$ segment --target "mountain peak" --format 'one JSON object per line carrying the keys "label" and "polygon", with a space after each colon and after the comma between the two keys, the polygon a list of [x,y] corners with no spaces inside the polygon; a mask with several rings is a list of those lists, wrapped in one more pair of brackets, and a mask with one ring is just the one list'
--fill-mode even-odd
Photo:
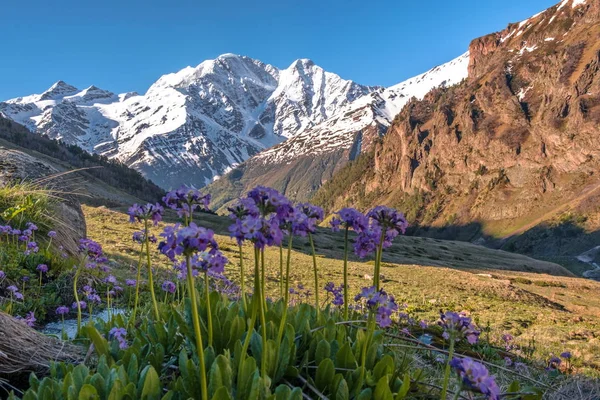
{"label": "mountain peak", "polygon": [[61,80],[60,80],[55,83],[40,96],[40,100],[47,100],[59,98],[63,97],[67,95],[76,93],[80,90],[73,86]]}

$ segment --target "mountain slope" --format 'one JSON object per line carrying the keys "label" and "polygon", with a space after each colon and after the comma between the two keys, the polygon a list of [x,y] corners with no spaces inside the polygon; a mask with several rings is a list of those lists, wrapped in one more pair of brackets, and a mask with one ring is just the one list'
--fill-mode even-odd
{"label": "mountain slope", "polygon": [[[10,120],[0,117],[0,148],[11,151],[16,150],[27,154],[57,170],[64,175],[61,179],[69,184],[71,189],[81,202],[88,204],[112,206],[121,205],[129,205],[135,202],[155,202],[160,200],[165,193],[162,189],[145,179],[136,171],[114,160],[109,160],[104,157],[89,153],[74,145],[70,145],[31,133],[24,127]],[[6,167],[0,159],[0,169]]]}
{"label": "mountain slope", "polygon": [[342,109],[336,114],[320,123],[298,133],[284,142],[258,154],[240,165],[207,188],[213,195],[214,203],[217,207],[221,207],[252,187],[259,184],[272,186],[295,200],[302,201],[309,200],[318,188],[349,161],[355,159],[361,152],[368,151],[372,146],[387,130],[395,116],[412,97],[421,97],[434,87],[447,86],[460,82],[467,76],[469,54],[467,53],[458,58],[399,84],[386,89],[381,88],[359,98]]}
{"label": "mountain slope", "polygon": [[[572,202],[599,184],[600,150],[600,24],[600,5],[598,1],[566,0],[520,23],[510,25],[503,31],[475,39],[470,46],[469,78],[461,84],[447,89],[434,90],[421,101],[411,101],[397,117],[381,144],[376,145],[372,164],[349,184],[341,196],[331,202],[335,206],[357,202],[366,207],[376,203],[386,203],[405,209],[414,223],[430,229],[420,232],[435,235],[458,235],[470,241],[482,235],[504,238],[531,228],[547,218],[563,218],[563,212],[584,213],[597,221],[600,210],[593,206],[598,196],[586,197],[581,209]],[[553,243],[557,250],[555,238],[545,238],[537,244],[527,239],[529,249],[546,247],[544,255],[554,254],[542,242]],[[325,192],[338,184],[332,182]]]}
{"label": "mountain slope", "polygon": [[225,54],[216,59],[205,61],[196,67],[188,67],[176,73],[165,75],[152,85],[144,95],[129,93],[117,95],[93,86],[82,91],[60,80],[44,93],[0,102],[0,114],[22,124],[32,131],[78,145],[86,150],[119,160],[143,173],[146,177],[166,188],[185,183],[203,186],[253,155],[327,119],[352,102],[376,89],[357,84],[325,71],[309,60],[296,60],[289,68],[282,70],[247,57]]}

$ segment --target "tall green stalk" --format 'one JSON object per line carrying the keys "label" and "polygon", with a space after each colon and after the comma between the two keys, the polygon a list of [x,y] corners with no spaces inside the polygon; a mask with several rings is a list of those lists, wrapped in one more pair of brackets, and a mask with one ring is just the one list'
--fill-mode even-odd
{"label": "tall green stalk", "polygon": [[349,315],[349,311],[348,305],[349,307],[348,288],[348,236],[349,228],[347,225],[345,229],[344,242],[344,268],[343,272],[344,288],[344,319],[348,321]]}
{"label": "tall green stalk", "polygon": [[[256,323],[257,315],[257,311],[260,299],[257,295],[257,288],[261,286],[258,283],[259,275],[258,270],[259,268],[258,251],[259,250],[255,249],[255,264],[254,273],[255,289],[251,301],[252,308],[251,313],[251,318],[250,322],[248,326],[248,331],[245,338],[242,349],[241,354],[241,358],[240,363],[238,367],[238,379],[242,374],[242,370],[249,346],[254,328]],[[238,381],[238,386],[240,383]]]}
{"label": "tall green stalk", "polygon": [[[261,375],[265,381],[267,376],[266,369],[266,362],[268,358],[267,340],[266,321],[266,299],[264,291],[261,290],[260,297],[262,301],[261,302],[259,310],[260,312],[260,316],[262,343],[261,368]],[[262,273],[263,275],[262,277],[264,281],[264,272],[265,267],[264,254],[264,248],[260,252]],[[264,287],[264,282],[263,283],[263,289]],[[256,251],[258,252],[258,248]]]}
{"label": "tall green stalk", "polygon": [[382,257],[383,249],[383,245],[385,238],[385,231],[383,228],[382,231],[379,244],[377,249],[376,256],[375,266],[374,271],[373,284],[378,292],[380,289],[380,272]]}
{"label": "tall green stalk", "polygon": [[279,272],[280,293],[281,298],[285,297],[284,296],[283,289],[284,282],[283,281],[283,245],[280,245],[279,248],[280,261]]}
{"label": "tall green stalk", "polygon": [[204,272],[206,303],[207,312],[208,334],[208,346],[211,347],[213,342],[213,334],[212,313],[210,300],[210,296],[209,279],[208,272],[207,268]]}
{"label": "tall green stalk", "polygon": [[444,400],[447,398],[447,392],[451,369],[450,363],[453,358],[455,341],[453,333],[450,333],[450,343],[448,351],[448,357],[447,362],[445,368],[443,385],[442,392],[440,398]]}
{"label": "tall green stalk", "polygon": [[139,291],[141,276],[141,266],[143,258],[144,253],[143,252],[144,247],[146,243],[142,242],[140,250],[140,253],[138,261],[137,270],[136,282],[135,297],[134,307],[132,315],[130,320],[130,324],[134,325],[139,301]]}
{"label": "tall green stalk", "polygon": [[208,399],[208,392],[206,370],[204,355],[200,323],[198,313],[198,308],[192,268],[191,265],[191,259],[190,255],[186,255],[187,277],[188,292],[189,290],[192,309],[191,311],[194,330],[195,334],[196,344],[200,368],[201,392],[201,399]]}
{"label": "tall green stalk", "polygon": [[147,267],[149,286],[153,303],[154,310],[156,321],[160,320],[160,316],[158,308],[158,304],[156,298],[154,287],[153,275],[150,255],[149,236],[149,223],[148,219],[144,219],[145,229],[145,239],[146,247],[147,263]]}
{"label": "tall green stalk", "polygon": [[287,321],[287,314],[289,307],[288,303],[289,301],[289,285],[290,265],[293,236],[290,231],[288,243],[287,253],[286,270],[284,292],[283,312],[278,333],[278,341],[277,339],[278,347],[281,342]]}
{"label": "tall green stalk", "polygon": [[243,257],[243,245],[239,244],[240,267],[240,286],[242,302],[244,313],[248,312],[247,307],[245,292],[245,275]]}
{"label": "tall green stalk", "polygon": [[[77,307],[77,333],[76,331],[77,336],[79,335],[81,328],[82,317],[82,313],[80,301],[77,288],[77,283],[81,273],[81,265],[78,265],[76,271],[73,283],[73,287],[74,297],[76,301]],[[84,262],[84,260],[81,261]]]}
{"label": "tall green stalk", "polygon": [[315,289],[315,305],[317,321],[318,321],[320,313],[319,292],[319,288],[318,270],[316,257],[316,253],[312,236],[312,235],[309,231],[308,235],[309,241],[311,246],[313,262],[314,277]]}

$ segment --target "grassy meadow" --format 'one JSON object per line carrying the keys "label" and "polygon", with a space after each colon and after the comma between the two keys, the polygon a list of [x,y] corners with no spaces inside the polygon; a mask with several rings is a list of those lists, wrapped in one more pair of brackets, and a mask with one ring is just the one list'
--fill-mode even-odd
{"label": "grassy meadow", "polygon": [[[542,368],[547,357],[569,350],[574,354],[573,364],[577,371],[600,376],[600,283],[575,277],[557,264],[535,260],[521,255],[493,250],[467,243],[412,237],[398,237],[393,246],[384,253],[383,287],[396,297],[399,304],[406,303],[411,316],[433,322],[438,319],[440,310],[468,311],[491,341],[500,344],[502,334],[509,333],[515,336],[516,343],[531,350]],[[84,212],[86,217],[89,237],[100,242],[111,259],[121,266],[113,271],[122,278],[133,277],[137,263],[138,247],[131,239],[132,232],[141,228],[136,224],[130,224],[124,211],[84,206]],[[343,236],[322,228],[315,236],[321,284],[331,281],[338,285],[342,282]],[[233,281],[239,281],[239,257],[237,244],[227,234],[229,220],[222,216],[202,214],[195,221],[200,225],[215,230],[219,244],[230,261],[225,274]],[[295,238],[292,256],[291,286],[303,285],[310,290],[314,290],[309,242],[302,238]],[[349,265],[351,293],[357,293],[361,287],[370,285],[373,261],[352,259]],[[267,280],[267,293],[277,297],[279,289],[279,250],[268,248],[266,254]],[[174,278],[166,258],[153,249],[152,264],[158,267],[159,281]],[[252,264],[252,250],[248,245],[244,250],[245,265]],[[166,223],[162,223],[152,231],[158,235]],[[245,279],[252,285],[251,267]],[[322,300],[327,301],[326,292],[320,287]],[[295,300],[312,302],[312,298]]]}

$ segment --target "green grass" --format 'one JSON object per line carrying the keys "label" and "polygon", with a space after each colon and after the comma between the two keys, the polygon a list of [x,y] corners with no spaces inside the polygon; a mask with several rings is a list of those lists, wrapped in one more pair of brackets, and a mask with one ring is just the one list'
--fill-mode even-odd
{"label": "green grass", "polygon": [[[439,310],[468,311],[481,326],[491,326],[491,341],[499,341],[502,333],[512,333],[520,345],[528,345],[535,340],[536,352],[534,356],[541,359],[568,349],[575,355],[574,365],[581,371],[596,373],[600,368],[600,344],[597,333],[600,329],[600,283],[579,278],[548,274],[569,274],[556,264],[531,259],[520,255],[492,250],[466,243],[411,237],[401,237],[385,256],[382,273],[385,277],[382,285],[402,303],[408,303],[410,314],[431,321],[438,319]],[[138,248],[131,240],[131,234],[141,227],[127,223],[127,215],[104,208],[84,207],[90,237],[102,243],[107,253],[126,267],[114,272],[122,277],[129,276],[135,269]],[[315,239],[319,259],[320,281],[324,284],[328,281],[342,283],[342,235],[320,230]],[[237,244],[226,235],[229,219],[203,213],[196,222],[216,231],[219,244],[232,264],[228,265],[226,275],[233,280],[239,280]],[[293,243],[291,285],[303,284],[312,290],[312,259],[305,239],[299,238]],[[361,287],[371,285],[368,277],[373,271],[372,262],[353,259],[349,264],[351,293],[356,293]],[[278,293],[279,249],[269,249],[266,253],[267,281],[267,292],[273,296]],[[160,267],[158,282],[169,275],[170,264],[155,250],[152,255],[153,264]],[[252,249],[244,247],[245,265],[251,265]],[[157,234],[164,228],[162,224],[153,231]],[[252,285],[251,273],[245,278]],[[322,291],[321,298],[326,300],[326,293]]]}
{"label": "green grass", "polygon": [[16,228],[23,229],[26,223],[31,222],[35,223],[43,231],[47,232],[55,222],[55,217],[52,211],[52,206],[55,201],[56,196],[53,191],[42,188],[34,183],[11,183],[4,186],[0,186],[0,223],[9,224]]}

